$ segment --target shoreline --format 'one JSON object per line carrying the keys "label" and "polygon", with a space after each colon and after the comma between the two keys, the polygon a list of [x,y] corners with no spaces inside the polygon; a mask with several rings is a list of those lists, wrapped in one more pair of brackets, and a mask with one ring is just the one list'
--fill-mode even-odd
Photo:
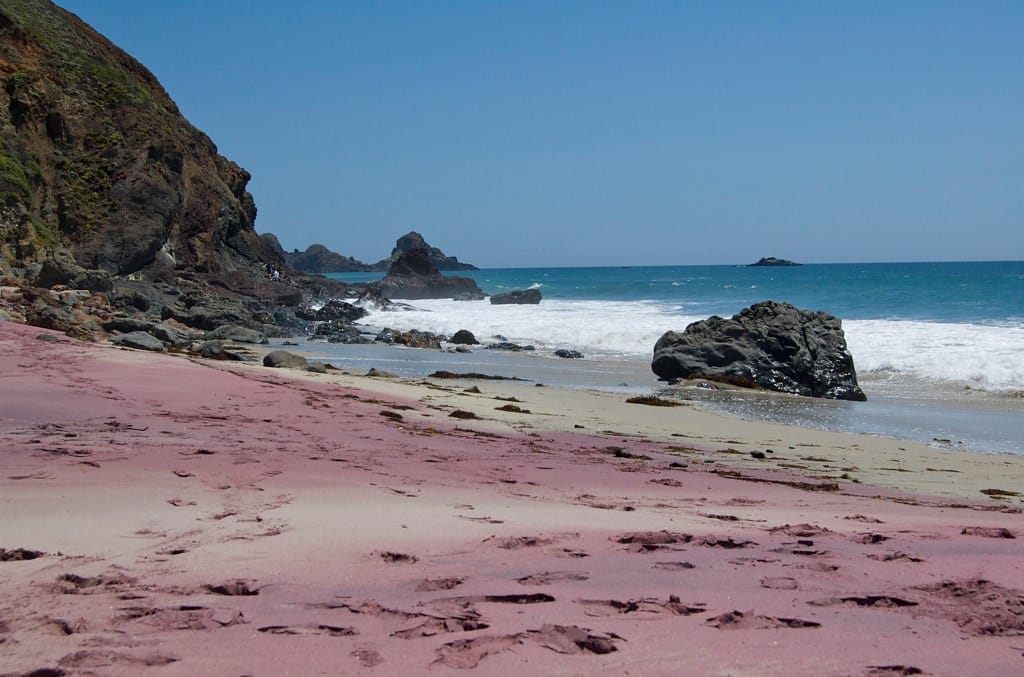
{"label": "shoreline", "polygon": [[870,377],[861,382],[869,397],[867,403],[849,403],[745,390],[719,385],[714,391],[672,386],[659,382],[650,370],[649,360],[616,360],[600,358],[569,360],[544,354],[503,352],[474,347],[467,353],[378,345],[334,345],[321,341],[272,340],[273,347],[293,351],[358,373],[373,368],[394,372],[406,378],[421,378],[434,371],[473,372],[517,377],[558,387],[637,395],[650,394],[697,403],[707,409],[743,419],[883,437],[973,453],[1001,453],[1024,454],[1024,441],[1020,440],[1018,416],[1024,416],[1024,398],[981,391],[969,391],[922,382],[895,388],[887,381],[873,383]]}
{"label": "shoreline", "polygon": [[743,421],[691,406],[659,407],[625,403],[623,395],[540,387],[532,383],[376,378],[335,373],[324,375],[131,351],[73,341],[53,332],[0,321],[0,437],[4,445],[0,495],[0,548],[41,552],[34,559],[0,561],[0,648],[13,675],[50,667],[70,674],[333,673],[404,675],[414,672],[508,674],[531,672],[677,674],[681,664],[700,674],[895,674],[913,668],[932,674],[1006,674],[1020,668],[1019,635],[1024,634],[1024,558],[1013,537],[1019,529],[1024,457],[953,452],[883,439]]}

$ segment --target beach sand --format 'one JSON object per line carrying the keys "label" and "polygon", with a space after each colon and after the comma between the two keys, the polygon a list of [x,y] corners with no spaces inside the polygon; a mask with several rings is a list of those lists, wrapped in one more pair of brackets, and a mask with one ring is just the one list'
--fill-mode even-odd
{"label": "beach sand", "polygon": [[328,373],[321,375],[144,353],[79,342],[34,327],[0,321],[0,673],[212,675],[412,674],[853,675],[1007,675],[1024,671],[1024,553],[1020,546],[1024,457],[944,451],[900,441],[741,421],[692,406],[663,407],[625,403],[625,396],[500,381],[419,381]]}

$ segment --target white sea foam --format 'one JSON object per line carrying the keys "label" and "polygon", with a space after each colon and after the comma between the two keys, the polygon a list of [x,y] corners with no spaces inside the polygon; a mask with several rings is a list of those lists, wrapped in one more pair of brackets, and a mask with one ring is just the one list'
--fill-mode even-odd
{"label": "white sea foam", "polygon": [[[666,330],[682,331],[689,323],[705,318],[697,308],[689,309],[651,301],[569,301],[546,298],[540,305],[492,305],[487,302],[433,300],[413,302],[418,310],[395,312],[374,311],[361,322],[373,326],[424,330],[450,335],[461,329],[470,329],[484,344],[497,334],[517,343],[535,345],[541,353],[561,348],[581,350],[587,357],[639,360],[651,359],[654,344]],[[1024,326],[1000,326],[891,320],[846,320],[842,325],[859,374],[893,378],[945,382],[996,391],[1024,389]]]}
{"label": "white sea foam", "polygon": [[1018,390],[1024,388],[1024,327],[1009,327],[968,324],[883,320],[843,321],[849,350],[853,353],[858,373],[887,373],[919,379],[951,382],[993,391]]}

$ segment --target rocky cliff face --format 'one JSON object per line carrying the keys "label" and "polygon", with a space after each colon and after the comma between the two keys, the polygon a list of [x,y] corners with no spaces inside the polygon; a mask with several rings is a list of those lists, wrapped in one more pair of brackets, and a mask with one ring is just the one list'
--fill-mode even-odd
{"label": "rocky cliff face", "polygon": [[83,267],[124,275],[142,271],[187,271],[225,280],[242,279],[260,274],[267,264],[281,266],[281,258],[252,229],[257,207],[246,189],[250,174],[219,154],[213,142],[182,116],[165,90],[147,69],[70,13],[45,0],[4,0],[0,7],[0,249],[7,262],[27,262],[56,247],[67,247]]}

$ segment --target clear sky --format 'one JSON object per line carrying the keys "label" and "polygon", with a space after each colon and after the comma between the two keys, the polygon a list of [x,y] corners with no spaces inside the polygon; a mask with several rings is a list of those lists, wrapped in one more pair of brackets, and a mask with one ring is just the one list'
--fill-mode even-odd
{"label": "clear sky", "polygon": [[403,2],[216,0],[59,0],[157,75],[189,120],[212,137],[222,153],[252,172],[258,232],[274,232],[288,250],[317,243],[370,262],[388,256],[397,236],[414,229],[445,252],[483,267],[747,263],[765,255],[814,262],[1024,259],[1024,1],[999,1],[614,2],[554,0]]}

